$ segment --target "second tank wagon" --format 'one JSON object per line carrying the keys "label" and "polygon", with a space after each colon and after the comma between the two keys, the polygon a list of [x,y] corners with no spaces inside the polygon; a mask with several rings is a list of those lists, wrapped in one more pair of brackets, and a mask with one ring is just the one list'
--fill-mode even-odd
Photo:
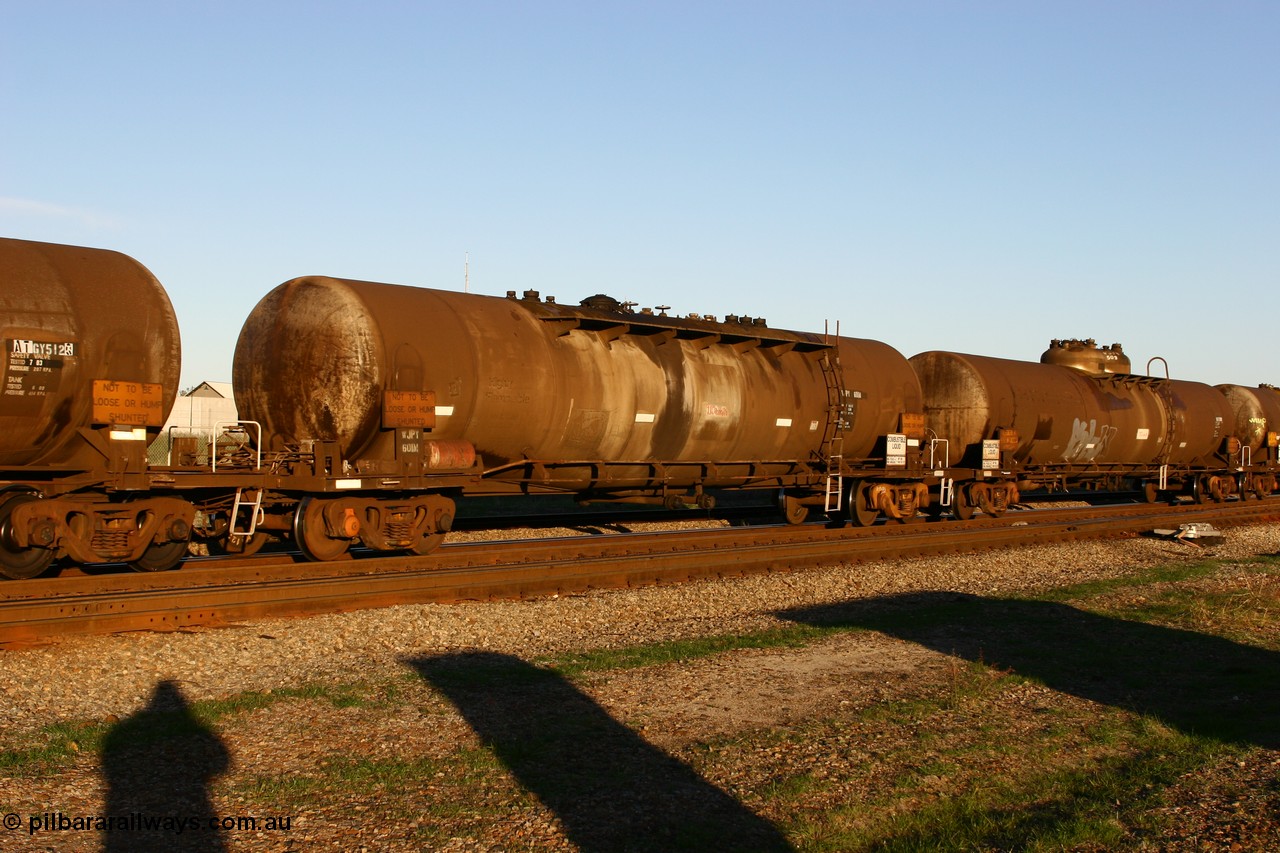
{"label": "second tank wagon", "polygon": [[244,417],[263,423],[265,447],[275,450],[319,442],[334,443],[356,475],[405,474],[403,430],[421,430],[422,449],[446,448],[430,458],[480,460],[487,481],[581,493],[590,498],[706,502],[702,489],[724,486],[785,485],[825,467],[833,452],[848,460],[884,456],[884,437],[921,412],[920,386],[906,358],[883,342],[774,330],[755,318],[678,317],[638,310],[600,294],[569,306],[530,293],[504,298],[310,276],[285,283],[262,299],[244,326],[234,357],[235,394]]}

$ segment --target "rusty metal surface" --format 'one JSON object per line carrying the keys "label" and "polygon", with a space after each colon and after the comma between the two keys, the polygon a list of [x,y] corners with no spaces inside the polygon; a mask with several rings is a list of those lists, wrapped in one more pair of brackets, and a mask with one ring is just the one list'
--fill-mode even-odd
{"label": "rusty metal surface", "polygon": [[1132,372],[1130,358],[1124,354],[1121,344],[1117,343],[1104,347],[1099,347],[1093,339],[1080,340],[1076,339],[1052,340],[1050,346],[1041,356],[1040,362],[1073,368],[1089,374],[1128,374]]}
{"label": "rusty metal surface", "polygon": [[1172,413],[1174,427],[1167,462],[1214,465],[1214,456],[1222,450],[1225,440],[1233,434],[1234,414],[1225,396],[1208,384],[1181,380],[1158,380]]}
{"label": "rusty metal surface", "polygon": [[[920,381],[908,360],[888,344],[868,339],[840,338],[840,364],[843,370],[847,405],[853,407],[854,418],[847,426],[844,439],[844,453],[850,457],[869,457],[877,441],[887,434],[910,431],[910,426],[902,423],[903,416],[919,416],[924,410]],[[920,439],[924,435],[912,435]]]}
{"label": "rusty metal surface", "polygon": [[1103,464],[1153,465],[1166,463],[1183,464],[1209,459],[1220,450],[1233,418],[1224,396],[1203,383],[1115,374],[1092,376],[1068,367],[932,350],[911,358],[925,394],[925,410],[928,427],[951,442],[952,463],[978,464],[983,439],[995,439],[1000,428],[1015,429],[1020,443],[1013,457],[1024,465]]}
{"label": "rusty metal surface", "polygon": [[1251,450],[1255,461],[1260,461],[1267,449],[1268,433],[1280,432],[1280,391],[1270,385],[1253,388],[1231,384],[1224,384],[1215,386],[1227,399],[1234,416],[1234,435]]}
{"label": "rusty metal surface", "polygon": [[94,379],[123,383],[145,383],[158,388],[158,412],[154,388],[146,400],[121,393],[115,401],[123,415],[155,421],[146,425],[161,425],[178,392],[181,337],[168,295],[150,272],[135,260],[113,251],[0,238],[0,344],[3,348],[4,389],[0,397],[0,465],[72,465],[99,458],[78,435],[78,429],[94,425]]}
{"label": "rusty metal surface", "polygon": [[[380,428],[383,390],[435,393],[437,422],[425,440],[470,441],[490,469],[529,460],[665,461],[808,460],[821,449],[829,420],[829,381],[820,359],[830,350],[822,336],[769,329],[756,321],[721,322],[633,312],[604,297],[593,297],[588,306],[566,306],[536,298],[501,298],[312,276],[287,282],[267,295],[248,317],[237,346],[234,365],[235,395],[243,417],[263,422],[272,448],[312,440],[335,441],[349,458],[393,459],[395,436]],[[869,456],[878,437],[896,429],[905,403],[919,411],[919,386],[905,358],[884,343],[844,338],[838,341],[838,355],[858,415],[844,441],[847,456]],[[657,472],[645,467],[610,472],[615,482],[718,483],[716,472],[690,467]]]}
{"label": "rusty metal surface", "polygon": [[1125,506],[1021,513],[1017,525],[986,517],[959,524],[897,526],[875,529],[836,529],[815,525],[547,540],[524,540],[451,548],[430,557],[297,565],[243,567],[232,572],[209,569],[162,575],[73,578],[57,584],[18,580],[0,587],[0,645],[20,645],[62,635],[226,625],[242,620],[308,615],[413,603],[514,598],[583,590],[802,568],[836,561],[853,562],[1113,535],[1179,521],[1256,522],[1280,519],[1280,503],[1274,500],[1201,507]]}

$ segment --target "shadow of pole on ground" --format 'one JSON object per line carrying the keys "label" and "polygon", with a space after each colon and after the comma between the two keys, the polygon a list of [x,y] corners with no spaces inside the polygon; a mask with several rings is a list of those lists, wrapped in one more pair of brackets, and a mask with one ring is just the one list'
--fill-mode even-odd
{"label": "shadow of pole on ground", "polygon": [[707,781],[686,764],[662,752],[605,712],[601,707],[558,674],[505,654],[467,652],[409,660],[409,664],[455,705],[475,732],[521,783],[557,815],[571,841],[584,851],[674,851],[685,850],[788,851],[793,849],[777,828]]}
{"label": "shadow of pole on ground", "polygon": [[1207,634],[1104,616],[1059,603],[993,598],[945,592],[924,592],[867,599],[780,612],[782,618],[817,626],[844,626],[876,630],[932,649],[1041,681],[1053,690],[1154,717],[1179,731],[1239,744],[1280,748],[1280,653]]}

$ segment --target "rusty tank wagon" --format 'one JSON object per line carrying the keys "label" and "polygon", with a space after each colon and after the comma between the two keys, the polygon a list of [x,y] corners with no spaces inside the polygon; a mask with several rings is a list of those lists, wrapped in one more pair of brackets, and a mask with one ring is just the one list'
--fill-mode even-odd
{"label": "rusty tank wagon", "polygon": [[1245,496],[1251,492],[1259,497],[1266,497],[1277,489],[1277,480],[1274,471],[1277,466],[1280,439],[1280,390],[1271,385],[1263,385],[1253,388],[1231,384],[1222,384],[1214,387],[1226,398],[1234,416],[1233,434],[1240,440],[1239,463],[1241,470],[1239,491]]}
{"label": "rusty tank wagon", "polygon": [[179,326],[165,290],[147,269],[131,258],[113,251],[0,238],[0,331],[4,353],[4,391],[0,398],[0,574],[21,578],[41,573],[61,551],[82,562],[131,561],[141,568],[159,565],[185,553],[193,513],[188,503],[151,495],[146,451],[177,396],[180,364]]}
{"label": "rusty tank wagon", "polygon": [[1094,341],[1058,340],[1043,354],[1039,363],[939,351],[922,353],[910,359],[924,389],[926,426],[931,434],[941,439],[947,455],[942,466],[976,471],[957,493],[957,505],[998,511],[1019,499],[1019,489],[1067,487],[1089,482],[1119,488],[1124,481],[1138,481],[1150,500],[1172,491],[1223,498],[1238,492],[1239,479],[1226,470],[1239,466],[1239,442],[1235,437],[1236,419],[1223,393],[1204,383],[1134,375],[1120,345],[1099,348]]}
{"label": "rusty tank wagon", "polygon": [[[469,494],[570,493],[584,500],[711,506],[715,488],[777,489],[791,518],[803,517],[807,507],[843,499],[843,474],[852,467],[875,470],[853,486],[854,520],[915,512],[915,501],[928,499],[915,477],[898,477],[885,470],[887,436],[920,427],[920,389],[906,358],[882,342],[771,329],[760,318],[687,316],[641,311],[600,294],[568,306],[531,292],[502,298],[360,281],[310,276],[284,283],[259,302],[242,329],[234,360],[234,392],[243,417],[262,424],[265,450],[321,452],[340,459],[351,497],[333,500],[315,518],[311,539],[344,534],[340,516],[354,515],[362,529],[389,525],[373,483],[469,471],[480,479],[464,489]],[[396,517],[421,519],[435,510],[423,508]],[[905,437],[895,463],[908,467]]]}

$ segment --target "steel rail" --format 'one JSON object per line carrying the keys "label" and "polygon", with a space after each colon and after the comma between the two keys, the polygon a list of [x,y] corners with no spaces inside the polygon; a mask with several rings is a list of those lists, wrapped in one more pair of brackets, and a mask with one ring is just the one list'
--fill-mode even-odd
{"label": "steel rail", "polygon": [[575,537],[452,546],[432,556],[260,566],[234,570],[196,569],[150,575],[131,574],[76,578],[37,586],[35,581],[13,581],[0,585],[0,646],[30,644],[54,636],[143,630],[164,631],[232,624],[247,620],[311,615],[406,604],[529,597],[586,590],[684,581],[692,578],[794,570],[815,565],[978,550],[1117,535],[1181,522],[1250,523],[1280,520],[1280,501],[1169,507],[1147,505],[1031,513],[945,525],[913,524],[874,528],[834,528],[811,525]]}

